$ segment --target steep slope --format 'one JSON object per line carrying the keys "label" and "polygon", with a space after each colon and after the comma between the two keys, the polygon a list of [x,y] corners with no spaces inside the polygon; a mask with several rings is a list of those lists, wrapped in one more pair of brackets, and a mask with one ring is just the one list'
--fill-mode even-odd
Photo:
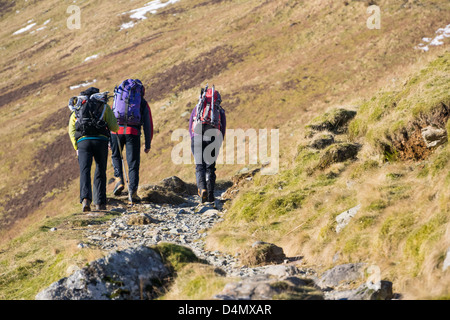
{"label": "steep slope", "polygon": [[[397,292],[402,292],[406,298],[448,297],[449,291],[448,254],[449,245],[450,183],[449,167],[450,105],[450,53],[446,52],[403,84],[390,87],[391,91],[378,93],[369,99],[362,100],[353,110],[333,109],[314,119],[304,129],[304,137],[297,146],[297,153],[288,169],[273,177],[262,176],[256,171],[250,182],[243,178],[237,180],[238,196],[230,203],[226,221],[215,228],[209,239],[209,248],[227,250],[231,253],[243,252],[256,240],[274,242],[286,249],[290,256],[303,256],[308,265],[327,269],[337,264],[361,262],[376,266],[383,278],[392,281]],[[430,130],[434,131],[432,135],[425,134]]]}

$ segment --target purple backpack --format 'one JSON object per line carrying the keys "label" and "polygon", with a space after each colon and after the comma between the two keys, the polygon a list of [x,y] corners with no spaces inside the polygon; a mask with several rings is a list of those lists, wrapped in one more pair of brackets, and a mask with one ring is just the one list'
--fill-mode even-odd
{"label": "purple backpack", "polygon": [[141,104],[141,100],[144,94],[144,87],[141,81],[137,79],[127,79],[114,89],[114,101],[112,109],[119,125],[130,125],[141,126],[141,113],[140,108]]}

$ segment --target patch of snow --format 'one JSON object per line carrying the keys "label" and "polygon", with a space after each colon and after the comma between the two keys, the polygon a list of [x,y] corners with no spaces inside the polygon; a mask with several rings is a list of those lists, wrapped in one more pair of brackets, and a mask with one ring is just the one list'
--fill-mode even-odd
{"label": "patch of snow", "polygon": [[429,51],[429,47],[423,44],[419,44],[418,48],[417,46],[416,48],[426,52]]}
{"label": "patch of snow", "polygon": [[98,58],[98,55],[94,55],[90,56],[86,58],[85,58],[84,62],[86,62],[90,60],[92,60]]}
{"label": "patch of snow", "polygon": [[25,27],[20,29],[13,33],[13,35],[15,35],[23,33],[29,30],[35,26],[36,24],[37,23],[33,23],[29,24],[29,25]]}
{"label": "patch of snow", "polygon": [[438,34],[433,38],[426,37],[422,38],[422,41],[426,43],[421,43],[416,47],[415,48],[426,52],[429,51],[429,47],[432,46],[436,46],[443,45],[444,43],[444,39],[450,37],[450,24],[443,28],[439,28],[435,33]]}
{"label": "patch of snow", "polygon": [[94,80],[90,82],[86,82],[78,85],[70,86],[70,90],[74,90],[82,87],[86,87],[91,85],[97,82],[97,81],[95,78]]}
{"label": "patch of snow", "polygon": [[135,23],[132,21],[130,21],[130,22],[122,24],[120,30],[127,29],[134,27]]}
{"label": "patch of snow", "polygon": [[41,27],[37,29],[30,32],[30,34],[33,34],[39,31],[46,29],[46,26],[42,26],[44,27]]}
{"label": "patch of snow", "polygon": [[[154,0],[137,9],[134,9],[128,12],[122,13],[125,14],[130,14],[131,12],[130,18],[132,19],[139,20],[143,20],[147,19],[146,14],[149,13],[156,14],[158,10],[167,6],[171,4],[173,4],[179,1],[180,0],[167,0],[169,1],[163,3],[161,0]],[[122,24],[120,30],[127,29],[134,27],[135,23],[131,20],[130,22]]]}
{"label": "patch of snow", "polygon": [[52,19],[50,19],[46,20],[43,24],[43,25],[47,25],[51,20]]}

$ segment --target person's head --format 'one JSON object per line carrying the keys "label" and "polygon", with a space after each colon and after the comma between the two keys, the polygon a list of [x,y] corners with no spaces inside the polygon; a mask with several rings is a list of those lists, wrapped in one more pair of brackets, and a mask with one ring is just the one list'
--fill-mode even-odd
{"label": "person's head", "polygon": [[88,97],[92,95],[100,92],[99,88],[91,87],[86,90],[81,92],[80,95],[84,96],[88,96]]}

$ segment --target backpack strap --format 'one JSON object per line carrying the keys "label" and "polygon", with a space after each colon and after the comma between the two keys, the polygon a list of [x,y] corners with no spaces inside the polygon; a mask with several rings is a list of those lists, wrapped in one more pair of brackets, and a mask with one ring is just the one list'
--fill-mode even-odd
{"label": "backpack strap", "polygon": [[197,103],[196,120],[198,121],[202,115],[204,111],[203,108],[204,102],[206,98],[206,92],[208,88],[208,84],[205,85],[207,86],[203,89],[202,87],[201,91],[198,104]]}
{"label": "backpack strap", "polygon": [[103,110],[100,116],[99,120],[102,120],[104,116],[106,109],[106,104],[105,102],[103,109]]}
{"label": "backpack strap", "polygon": [[215,121],[214,116],[215,107],[214,104],[215,104],[214,97],[215,91],[215,87],[213,84],[212,89],[211,106],[211,114],[210,119],[213,124],[214,124]]}

